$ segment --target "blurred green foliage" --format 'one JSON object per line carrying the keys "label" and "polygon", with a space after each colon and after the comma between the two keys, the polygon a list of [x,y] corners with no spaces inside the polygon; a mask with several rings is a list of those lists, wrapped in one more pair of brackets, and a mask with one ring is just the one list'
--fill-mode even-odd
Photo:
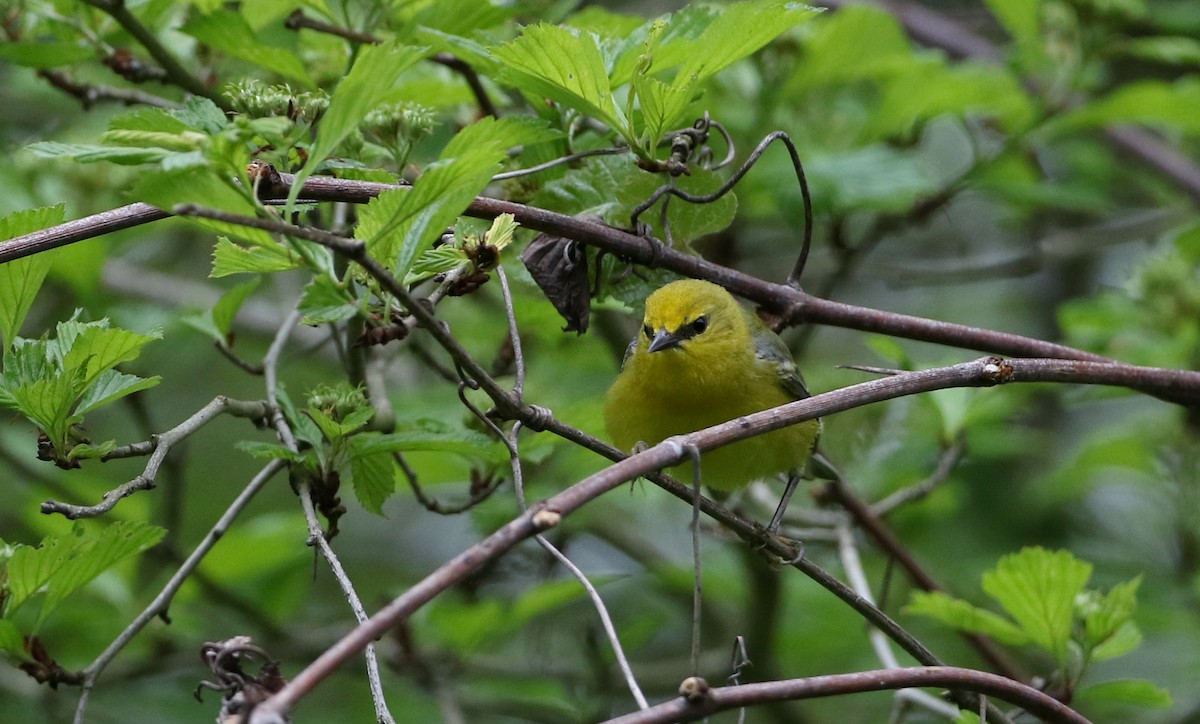
{"label": "blurred green foliage", "polygon": [[[695,163],[676,185],[691,194],[712,193],[768,132],[786,131],[796,143],[818,216],[804,290],[848,303],[1052,339],[1131,363],[1193,370],[1200,364],[1200,224],[1191,190],[1110,144],[1106,130],[1140,123],[1181,160],[1196,156],[1200,99],[1200,6],[1189,0],[997,0],[954,7],[955,20],[994,42],[997,56],[968,58],[920,45],[896,17],[866,3],[818,13],[792,3],[691,4],[655,18],[567,2],[143,2],[129,8],[208,96],[186,96],[133,35],[92,4],[5,2],[0,62],[0,213],[5,238],[135,201],[197,204],[247,216],[261,212],[246,166],[257,159],[288,173],[415,184],[358,207],[291,199],[295,219],[363,241],[394,273],[488,272],[486,224],[458,217],[479,192],[628,227],[632,211],[664,181],[673,148],[659,139],[707,114],[729,131],[735,163],[715,170]],[[14,664],[28,663],[27,633],[68,671],[85,668],[151,600],[262,464],[253,454],[287,458],[314,480],[341,480],[345,508],[333,545],[370,612],[517,514],[505,449],[461,402],[452,363],[421,330],[364,348],[369,331],[396,327],[407,311],[373,280],[313,243],[213,220],[167,220],[122,231],[0,267],[0,321],[6,381],[22,369],[14,345],[57,345],[63,325],[90,326],[94,338],[160,341],[99,355],[42,377],[67,380],[50,418],[8,393],[11,423],[0,429],[2,585],[0,643]],[[951,450],[963,452],[941,481],[885,516],[897,536],[955,598],[921,598],[934,620],[902,608],[913,588],[865,541],[862,562],[880,605],[952,665],[984,666],[951,626],[984,619],[1026,671],[1079,691],[1078,710],[1096,720],[1179,721],[1196,712],[1199,645],[1200,449],[1189,410],[1121,389],[1017,385],[896,400],[828,417],[822,445],[861,497],[876,502],[928,479]],[[527,544],[483,568],[380,642],[386,694],[398,721],[591,721],[634,708],[583,589],[537,547]],[[212,721],[218,694],[194,703],[202,643],[251,634],[292,676],[355,623],[335,580],[305,545],[308,533],[294,493],[281,474],[243,513],[174,598],[169,623],[151,622],[98,679],[87,721]],[[690,510],[642,481],[584,506],[549,535],[600,589],[647,696],[666,700],[689,671],[691,597]],[[728,676],[733,638],[746,635],[754,663],[742,681],[879,668],[858,616],[793,570],[773,570],[720,529],[705,529],[702,673],[714,684]],[[494,251],[510,279],[526,367],[525,399],[602,438],[601,400],[636,324],[636,302],[668,276],[584,251],[600,288],[588,334],[573,336],[517,259],[534,234],[522,229]],[[782,282],[804,233],[801,193],[788,154],[773,144],[731,193],[712,204],[654,207],[640,218],[654,234],[720,263]],[[280,359],[283,407],[304,448],[289,452],[271,432],[222,416],[170,452],[155,489],[127,498],[106,518],[73,522],[38,512],[47,498],[88,504],[143,470],[138,458],[63,470],[37,460],[39,428],[66,462],[86,438],[131,443],[178,424],[217,395],[262,400],[266,388],[212,346],[255,364],[294,308],[307,317]],[[839,364],[927,368],[978,354],[832,328],[788,332],[815,393],[864,379]],[[507,387],[515,381],[505,308],[494,280],[436,306],[457,340]],[[521,435],[525,495],[543,499],[604,466],[599,456],[548,434]],[[15,666],[0,666],[0,720],[69,720],[77,689],[40,686]],[[367,721],[374,715],[362,667],[347,666],[305,700],[301,720]],[[882,721],[894,701],[878,694],[767,708],[777,721]],[[810,557],[844,578],[823,503],[795,501]],[[418,503],[392,454],[401,452],[424,494],[452,508],[504,478],[492,496],[459,515],[437,515]],[[93,372],[126,381],[139,393],[80,409]],[[497,183],[492,175],[621,144],[627,154],[584,158]],[[764,485],[732,503],[761,520],[778,488]],[[1019,601],[1057,601],[1054,621],[1027,615]],[[980,583],[1011,621],[971,603]],[[497,120],[480,113],[479,88],[502,112]],[[479,73],[473,90],[446,54]],[[712,160],[728,152],[715,131],[707,140]],[[1014,593],[1033,579],[1045,583],[1031,600]],[[480,409],[490,404],[478,390],[460,391]],[[285,22],[294,11],[315,22],[297,29]]]}

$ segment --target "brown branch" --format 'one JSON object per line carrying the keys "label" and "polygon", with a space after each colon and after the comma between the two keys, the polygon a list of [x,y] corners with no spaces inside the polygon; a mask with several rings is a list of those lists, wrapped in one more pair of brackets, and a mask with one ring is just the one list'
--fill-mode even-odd
{"label": "brown branch", "polygon": [[128,105],[143,104],[168,109],[178,108],[179,104],[167,100],[158,96],[133,89],[116,88],[108,86],[77,82],[61,70],[49,69],[41,69],[36,73],[55,87],[76,98],[80,101],[84,110],[88,110],[96,103],[102,101],[114,101]]}
{"label": "brown branch", "polygon": [[689,679],[681,686],[681,696],[645,710],[608,720],[605,724],[655,724],[698,720],[720,711],[776,702],[918,687],[931,687],[963,689],[987,695],[1014,704],[1046,721],[1067,724],[1088,724],[1088,720],[1071,708],[1036,689],[994,674],[956,667],[917,667],[861,672],[710,688],[701,680]]}
{"label": "brown branch", "polygon": [[233,110],[228,102],[184,67],[175,57],[158,39],[127,7],[124,0],[83,0],[88,4],[108,14],[127,32],[134,37],[159,64],[167,75],[167,80],[192,94],[210,99],[221,109],[227,112]]}
{"label": "brown branch", "polygon": [[[862,500],[857,497],[838,474],[827,487],[834,500],[847,510],[857,525],[865,531],[886,554],[899,563],[918,588],[925,591],[939,591],[944,590],[882,521]],[[995,643],[984,635],[969,632],[962,635],[982,658],[994,669],[1010,679],[1025,680],[1027,676],[1022,674]]]}
{"label": "brown branch", "polygon": [[[1132,373],[1121,366],[1058,360],[1029,360],[985,358],[953,366],[905,373],[828,392],[685,435],[673,437],[645,451],[629,457],[589,477],[536,506],[440,567],[326,650],[275,697],[256,710],[252,724],[276,722],[306,694],[362,648],[408,618],[436,596],[529,537],[559,523],[561,519],[602,494],[638,476],[647,476],[659,483],[660,477],[649,472],[678,464],[688,458],[690,445],[705,451],[792,424],[879,401],[951,387],[981,387],[1016,381],[1073,381],[1079,383],[1107,384]],[[937,658],[884,614],[839,581],[830,586],[829,575],[801,556],[791,563],[846,602],[923,664],[938,665]],[[747,538],[761,543],[765,551],[786,560],[796,552],[787,544],[727,511],[719,519]],[[692,496],[688,489],[676,483],[665,488],[690,502]],[[713,516],[723,508],[701,497],[701,511]],[[539,422],[548,430],[558,432],[543,415]],[[607,457],[617,455],[613,449],[603,445]]]}
{"label": "brown branch", "polygon": [[[469,216],[491,219],[502,213],[511,213],[522,226],[591,244],[632,262],[663,267],[687,276],[713,281],[772,310],[782,311],[789,323],[818,323],[1005,355],[1087,361],[1126,369],[1125,373],[1113,372],[1123,386],[1161,396],[1173,402],[1192,405],[1200,398],[1197,372],[1178,371],[1168,382],[1160,370],[1150,375],[1158,380],[1128,374],[1128,370],[1141,369],[1071,347],[1014,334],[883,311],[822,299],[783,285],[770,283],[752,276],[661,245],[657,242],[587,219],[573,217],[522,204],[479,196],[464,213]],[[137,203],[0,242],[0,263],[168,216],[165,212],[143,203]],[[301,196],[314,200],[365,203],[387,190],[410,187],[316,176],[305,183]],[[263,190],[271,196],[285,196],[293,176],[281,173],[281,185]],[[310,229],[301,231],[344,241],[341,237]],[[240,217],[248,226],[259,223]]]}

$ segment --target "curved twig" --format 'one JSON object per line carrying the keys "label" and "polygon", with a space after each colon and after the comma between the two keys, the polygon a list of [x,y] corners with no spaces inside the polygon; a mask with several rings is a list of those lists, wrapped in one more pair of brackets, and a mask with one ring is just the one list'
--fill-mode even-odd
{"label": "curved twig", "polygon": [[647,710],[607,720],[606,724],[655,724],[698,720],[720,711],[770,702],[804,699],[916,687],[930,687],[967,689],[1013,703],[1047,721],[1065,724],[1088,724],[1088,720],[1077,712],[1039,690],[994,674],[956,667],[918,667],[859,672],[705,689],[691,699],[681,696]]}

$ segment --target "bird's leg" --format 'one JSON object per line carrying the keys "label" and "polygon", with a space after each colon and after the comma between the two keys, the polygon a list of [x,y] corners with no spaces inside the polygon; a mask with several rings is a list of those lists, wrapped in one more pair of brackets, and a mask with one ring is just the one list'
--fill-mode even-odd
{"label": "bird's leg", "polygon": [[800,480],[800,475],[798,471],[790,471],[785,489],[771,521],[766,530],[767,533],[774,536],[777,532],[790,500],[796,489]]}

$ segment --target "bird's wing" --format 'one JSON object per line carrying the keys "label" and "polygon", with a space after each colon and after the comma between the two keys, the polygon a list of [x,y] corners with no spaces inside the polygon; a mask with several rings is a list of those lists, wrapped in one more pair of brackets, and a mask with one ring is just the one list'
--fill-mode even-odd
{"label": "bird's wing", "polygon": [[621,369],[623,370],[634,353],[637,347],[638,341],[638,334],[635,335],[626,349],[621,364]]}
{"label": "bird's wing", "polygon": [[772,365],[779,374],[779,382],[782,388],[795,399],[803,399],[811,396],[800,373],[796,367],[792,354],[780,337],[762,324],[749,312],[745,313],[753,318],[751,330],[755,345],[756,356]]}

